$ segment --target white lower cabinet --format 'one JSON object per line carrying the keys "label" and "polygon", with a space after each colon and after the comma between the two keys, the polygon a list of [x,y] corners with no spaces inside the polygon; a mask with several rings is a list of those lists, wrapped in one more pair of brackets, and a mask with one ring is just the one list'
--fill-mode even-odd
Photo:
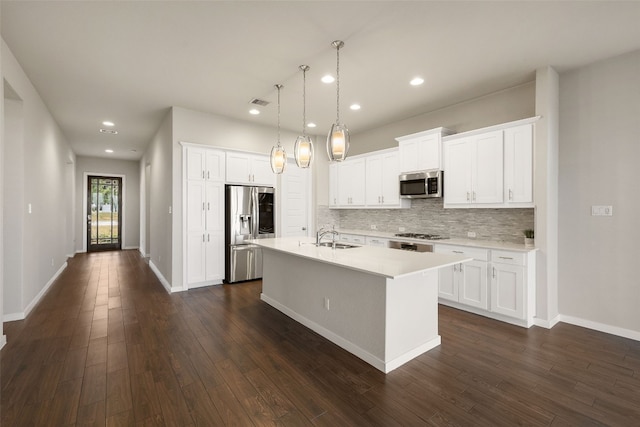
{"label": "white lower cabinet", "polygon": [[371,246],[384,247],[388,247],[389,243],[389,240],[384,238],[370,236],[366,236],[365,241],[366,245]]}
{"label": "white lower cabinet", "polygon": [[340,233],[339,238],[341,242],[353,243],[357,244],[364,245],[366,244],[366,240],[365,236],[361,235],[349,234]]}
{"label": "white lower cabinet", "polygon": [[434,251],[438,253],[462,255],[473,257],[473,261],[439,269],[439,301],[443,304],[489,317],[526,327],[532,326],[535,313],[535,251],[525,252],[475,248],[437,244]]}
{"label": "white lower cabinet", "polygon": [[520,319],[524,319],[526,314],[526,308],[527,296],[525,290],[526,285],[525,280],[525,256],[521,253],[492,250],[491,277],[491,311],[497,313]]}
{"label": "white lower cabinet", "polygon": [[483,309],[488,309],[487,263],[488,255],[488,251],[483,249],[454,246],[436,245],[435,252],[439,253],[472,256],[475,260],[465,263],[456,264],[452,266],[439,269],[439,297],[448,300]]}

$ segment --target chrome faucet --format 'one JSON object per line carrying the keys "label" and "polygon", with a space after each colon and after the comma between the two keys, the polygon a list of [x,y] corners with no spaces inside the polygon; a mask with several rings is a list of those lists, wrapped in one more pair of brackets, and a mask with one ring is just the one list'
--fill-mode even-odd
{"label": "chrome faucet", "polygon": [[319,246],[323,237],[328,234],[332,234],[333,236],[333,240],[334,244],[337,237],[339,233],[334,229],[328,230],[324,230],[326,229],[322,228],[316,232],[316,246]]}

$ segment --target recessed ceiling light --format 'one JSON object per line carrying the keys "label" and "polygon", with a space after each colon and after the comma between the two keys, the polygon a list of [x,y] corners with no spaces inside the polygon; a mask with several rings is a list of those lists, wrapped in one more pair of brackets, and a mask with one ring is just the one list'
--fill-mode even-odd
{"label": "recessed ceiling light", "polygon": [[316,124],[312,122],[309,122],[307,125],[307,127],[314,128],[316,127]]}
{"label": "recessed ceiling light", "polygon": [[109,127],[113,127],[115,124],[113,122],[109,121],[104,121],[101,123],[105,126]]}
{"label": "recessed ceiling light", "polygon": [[352,104],[350,107],[351,110],[360,110],[361,108],[362,107],[358,104]]}
{"label": "recessed ceiling light", "polygon": [[99,130],[101,133],[112,134],[118,134],[118,131],[110,129],[106,129],[102,128]]}
{"label": "recessed ceiling light", "polygon": [[326,75],[322,77],[321,80],[324,83],[331,83],[335,81],[335,78],[331,75]]}
{"label": "recessed ceiling light", "polygon": [[112,153],[115,152],[111,149],[105,149],[105,152],[108,153]]}
{"label": "recessed ceiling light", "polygon": [[135,153],[136,152],[138,151],[135,149],[131,149],[130,151]]}
{"label": "recessed ceiling light", "polygon": [[252,109],[248,111],[250,112],[249,113],[253,115],[259,115],[260,113],[261,112],[257,109]]}
{"label": "recessed ceiling light", "polygon": [[424,83],[424,79],[419,77],[414,77],[410,82],[411,85],[416,86],[420,85]]}

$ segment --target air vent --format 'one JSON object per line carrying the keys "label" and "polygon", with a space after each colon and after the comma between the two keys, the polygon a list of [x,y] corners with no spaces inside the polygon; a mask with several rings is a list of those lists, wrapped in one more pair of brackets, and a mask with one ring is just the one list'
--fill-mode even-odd
{"label": "air vent", "polygon": [[256,98],[255,98],[250,101],[250,104],[258,105],[263,107],[268,105],[270,103],[267,101]]}

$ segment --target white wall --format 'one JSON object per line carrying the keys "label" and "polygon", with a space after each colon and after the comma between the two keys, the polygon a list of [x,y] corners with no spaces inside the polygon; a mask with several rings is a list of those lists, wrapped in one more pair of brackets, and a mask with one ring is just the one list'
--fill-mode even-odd
{"label": "white wall", "polygon": [[[3,216],[2,209],[0,209],[0,349],[6,344],[6,337],[3,333],[3,320],[4,292],[4,249],[3,251],[4,246],[3,242],[4,238],[3,228]],[[4,176],[4,101],[4,84],[0,84],[0,206],[4,206]],[[2,73],[2,49],[0,49],[0,78]]]}
{"label": "white wall", "polygon": [[[594,64],[560,75],[560,118],[559,235],[559,310],[562,315],[632,331],[635,338],[640,339],[640,277],[639,273],[640,209],[639,185],[640,177],[640,50]],[[613,205],[613,217],[595,217],[590,214],[592,205]]]}
{"label": "white wall", "polygon": [[83,203],[87,189],[86,174],[123,175],[124,194],[125,198],[123,202],[124,213],[123,234],[124,240],[122,244],[122,249],[134,249],[139,247],[140,231],[140,177],[139,162],[133,161],[87,157],[80,157],[76,159],[75,177],[75,191],[78,196],[75,202],[74,213],[75,219],[75,234],[76,238],[75,247],[76,252],[86,251],[86,241],[83,237],[86,226],[86,208]]}
{"label": "white wall", "polygon": [[[23,129],[23,163],[22,178],[24,182],[22,200],[12,200],[5,197],[3,204],[14,203],[21,204],[23,215],[23,226],[20,236],[24,250],[29,255],[23,257],[22,292],[23,303],[16,307],[7,307],[5,303],[3,318],[28,313],[66,262],[66,258],[69,247],[67,227],[70,212],[67,193],[73,189],[68,187],[68,162],[75,162],[75,157],[60,129],[35,89],[4,41],[2,41],[2,76],[22,101]],[[6,157],[5,164],[18,160]],[[5,179],[4,188],[12,184]],[[28,205],[32,206],[32,213],[28,213]]]}
{"label": "white wall", "polygon": [[23,279],[23,241],[22,237],[24,226],[24,177],[22,173],[24,165],[24,157],[23,153],[24,141],[23,132],[24,128],[23,111],[23,104],[21,100],[9,98],[9,96],[15,97],[12,90],[5,81],[3,86],[8,86],[5,90],[4,109],[4,156],[12,160],[3,164],[3,181],[9,183],[3,190],[4,198],[8,203],[3,203],[3,243],[6,248],[11,248],[3,254],[4,270],[3,278],[6,285],[4,291],[4,303],[8,309],[13,310],[23,307],[22,287]]}
{"label": "white wall", "polygon": [[172,244],[174,240],[172,233],[172,215],[169,211],[173,204],[172,195],[173,174],[172,165],[172,112],[168,111],[160,127],[151,141],[140,163],[140,168],[150,166],[150,176],[147,184],[145,176],[145,188],[149,189],[150,204],[148,213],[144,204],[140,205],[143,210],[142,216],[148,219],[149,235],[150,243],[145,243],[149,251],[145,255],[150,258],[150,265],[156,273],[162,275],[161,280],[165,286],[169,286],[172,275]]}

